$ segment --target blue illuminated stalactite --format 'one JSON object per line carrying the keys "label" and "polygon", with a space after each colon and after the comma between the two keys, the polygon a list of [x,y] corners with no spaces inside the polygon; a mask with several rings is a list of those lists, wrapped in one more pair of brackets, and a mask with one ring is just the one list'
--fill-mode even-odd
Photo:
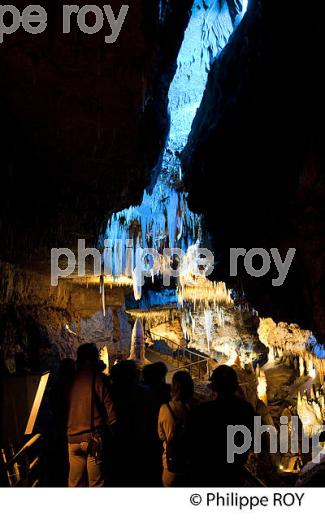
{"label": "blue illuminated stalactite", "polygon": [[[187,204],[187,194],[175,189],[175,182],[181,180],[181,168],[178,156],[186,144],[196,112],[201,102],[206,84],[211,62],[225,46],[234,28],[226,1],[214,0],[196,0],[193,5],[191,18],[187,27],[177,61],[177,70],[170,87],[169,94],[170,130],[163,156],[161,173],[151,194],[145,191],[141,205],[125,209],[113,215],[108,223],[104,238],[112,241],[113,248],[117,240],[121,240],[118,246],[125,250],[128,239],[133,239],[135,247],[151,247],[159,251],[166,247],[178,247],[186,252],[189,246],[196,242],[200,235],[201,217],[190,211]],[[168,0],[159,2],[159,16],[162,23],[168,6]],[[140,296],[139,291],[135,286],[135,295],[138,300]],[[117,275],[113,255],[113,275]],[[124,260],[123,269],[127,268]]]}
{"label": "blue illuminated stalactite", "polygon": [[169,109],[171,117],[170,134],[168,145],[172,150],[182,150],[186,144],[196,112],[201,102],[206,84],[211,61],[226,44],[233,30],[232,20],[229,12],[227,2],[222,2],[221,9],[219,6],[220,0],[212,0],[208,2],[201,0],[194,2],[191,18],[177,59],[177,70],[169,91]]}

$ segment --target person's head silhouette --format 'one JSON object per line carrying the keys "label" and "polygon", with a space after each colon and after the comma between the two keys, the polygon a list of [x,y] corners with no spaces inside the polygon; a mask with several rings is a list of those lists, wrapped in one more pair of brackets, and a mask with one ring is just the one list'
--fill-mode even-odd
{"label": "person's head silhouette", "polygon": [[231,396],[237,391],[239,386],[236,371],[232,368],[226,365],[219,365],[213,372],[211,378],[211,384],[213,391],[217,393],[219,397],[220,396]]}
{"label": "person's head silhouette", "polygon": [[99,358],[99,354],[98,349],[95,343],[85,343],[80,345],[77,351],[77,363],[79,368],[84,368],[82,367],[88,366],[95,367],[98,363]]}
{"label": "person's head silhouette", "polygon": [[139,371],[136,364],[133,360],[123,360],[118,363],[112,367],[111,374],[112,381],[115,386],[120,388],[129,389],[133,387],[138,383],[139,377]]}
{"label": "person's head silhouette", "polygon": [[148,365],[143,368],[143,381],[146,385],[151,386],[155,386],[160,385],[165,382],[167,371],[166,365],[162,362],[158,362]]}
{"label": "person's head silhouette", "polygon": [[192,378],[188,372],[184,371],[179,371],[174,374],[172,381],[172,385],[171,392],[173,399],[184,402],[189,401],[193,398],[194,390],[194,386]]}
{"label": "person's head silhouette", "polygon": [[67,379],[72,378],[75,372],[75,361],[71,358],[65,358],[60,361],[59,372],[59,376],[63,379]]}

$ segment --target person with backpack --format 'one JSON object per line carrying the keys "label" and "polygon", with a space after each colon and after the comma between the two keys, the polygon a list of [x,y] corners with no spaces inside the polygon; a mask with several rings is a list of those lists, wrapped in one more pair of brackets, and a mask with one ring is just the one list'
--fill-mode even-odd
{"label": "person with backpack", "polygon": [[99,364],[99,355],[96,343],[84,343],[77,350],[77,361],[78,369],[71,384],[68,397],[67,422],[68,447],[70,468],[69,475],[69,487],[103,487],[105,483],[104,454],[107,443],[107,437],[108,431],[115,430],[116,422],[116,416],[115,409],[105,376],[100,372],[101,368]]}
{"label": "person with backpack", "polygon": [[[254,436],[254,418],[256,414],[251,404],[245,400],[241,394],[237,374],[233,367],[225,365],[219,365],[213,372],[211,378],[211,388],[215,395],[215,399],[201,404],[192,412],[188,429],[189,442],[198,448],[191,451],[190,485],[194,487],[243,487],[249,484],[251,477],[245,466],[248,459],[250,448],[243,453],[236,453],[233,462],[228,462],[228,445],[229,439],[228,426],[241,426],[249,430],[252,440]],[[238,432],[234,443],[240,447],[243,443],[243,434]]]}
{"label": "person with backpack", "polygon": [[171,394],[172,398],[170,402],[161,406],[158,421],[158,431],[159,437],[163,443],[163,454],[162,458],[163,466],[162,482],[164,487],[178,487],[186,485],[186,480],[188,469],[187,430],[189,416],[192,406],[194,391],[194,386],[193,381],[189,373],[185,371],[179,371],[174,374],[172,381]]}

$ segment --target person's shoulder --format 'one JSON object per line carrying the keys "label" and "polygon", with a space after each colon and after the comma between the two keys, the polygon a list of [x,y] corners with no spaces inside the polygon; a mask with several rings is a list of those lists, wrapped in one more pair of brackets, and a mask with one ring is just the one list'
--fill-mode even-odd
{"label": "person's shoulder", "polygon": [[192,414],[196,417],[204,416],[205,415],[214,410],[216,406],[216,401],[206,401],[200,403],[193,407],[192,412]]}
{"label": "person's shoulder", "polygon": [[110,385],[110,381],[108,377],[104,374],[100,372],[98,372],[95,377],[96,385],[97,387],[109,389]]}
{"label": "person's shoulder", "polygon": [[139,383],[135,386],[134,390],[138,393],[144,396],[147,396],[152,395],[152,391],[150,387],[147,385],[142,383]]}
{"label": "person's shoulder", "polygon": [[247,409],[252,410],[254,410],[253,406],[250,402],[245,399],[241,398],[238,398],[240,402],[241,405]]}
{"label": "person's shoulder", "polygon": [[104,383],[108,378],[101,372],[97,372],[95,376],[97,382],[98,381]]}
{"label": "person's shoulder", "polygon": [[208,400],[210,401],[205,401],[200,403],[197,405],[197,409],[203,410],[213,408],[215,406],[216,402],[215,400]]}
{"label": "person's shoulder", "polygon": [[161,405],[159,411],[159,415],[160,417],[164,417],[168,414],[169,410],[168,404],[166,403]]}
{"label": "person's shoulder", "polygon": [[155,397],[153,391],[148,386],[141,383],[139,383],[135,386],[134,391],[134,395],[138,401],[142,402],[145,405],[151,407],[149,406],[154,406],[155,402]]}
{"label": "person's shoulder", "polygon": [[240,397],[235,396],[236,403],[239,410],[243,413],[249,414],[251,415],[255,415],[255,411],[251,403],[248,401]]}

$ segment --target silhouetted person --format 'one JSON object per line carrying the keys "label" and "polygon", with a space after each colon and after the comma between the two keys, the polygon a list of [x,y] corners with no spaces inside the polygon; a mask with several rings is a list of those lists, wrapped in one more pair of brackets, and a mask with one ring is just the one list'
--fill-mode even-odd
{"label": "silhouetted person", "polygon": [[[249,450],[242,455],[235,455],[234,463],[227,463],[227,429],[228,425],[247,427],[253,436],[254,428],[254,410],[250,404],[242,398],[238,397],[237,393],[239,388],[237,376],[234,369],[225,365],[216,368],[212,374],[211,381],[212,390],[216,393],[216,400],[202,404],[194,410],[191,418],[190,435],[192,465],[191,472],[192,476],[191,483],[196,486],[244,486],[246,473],[244,466],[247,461]],[[243,435],[238,432],[235,436],[235,443],[240,447],[243,443]]]}
{"label": "silhouetted person", "polygon": [[161,486],[162,482],[162,446],[157,429],[157,425],[160,408],[163,404],[168,403],[171,397],[171,387],[166,383],[167,367],[162,361],[144,366],[142,374],[143,382],[151,392],[154,404],[154,421],[152,424],[153,429],[150,441],[151,463],[151,468],[149,468],[153,476],[153,480],[155,484]]}
{"label": "silhouetted person", "polygon": [[57,376],[56,382],[51,392],[51,396],[52,406],[53,410],[58,421],[62,422],[62,429],[65,429],[67,417],[66,418],[67,410],[67,405],[66,405],[70,388],[76,372],[76,365],[75,361],[71,358],[65,358],[60,361],[59,369]]}
{"label": "silhouetted person", "polygon": [[104,487],[104,451],[107,440],[107,429],[114,427],[116,420],[114,405],[104,377],[98,369],[99,356],[97,346],[93,343],[87,343],[78,347],[77,358],[78,369],[69,393],[67,431],[68,435],[70,468],[69,477],[69,487],[79,487],[89,485],[89,487]]}
{"label": "silhouetted person", "polygon": [[15,369],[16,374],[25,374],[31,371],[28,367],[28,360],[26,355],[25,352],[21,351],[15,354],[15,361],[16,371]]}
{"label": "silhouetted person", "polygon": [[187,457],[188,450],[186,444],[187,437],[188,421],[193,399],[194,389],[193,381],[189,373],[185,371],[179,371],[174,374],[172,381],[171,394],[172,398],[170,402],[161,406],[158,422],[158,430],[159,436],[163,444],[163,454],[162,458],[163,468],[162,482],[164,487],[173,487],[185,485],[188,470]]}
{"label": "silhouetted person", "polygon": [[51,475],[51,485],[56,486],[67,486],[68,482],[69,467],[68,446],[66,434],[67,414],[67,403],[70,389],[76,370],[75,361],[69,357],[61,360],[56,382],[51,391],[50,398],[51,407],[53,414],[54,429],[55,431],[51,448],[51,453],[50,455],[52,468]]}
{"label": "silhouetted person", "polygon": [[146,365],[143,369],[143,380],[144,384],[150,388],[157,403],[158,409],[158,413],[161,405],[169,402],[171,394],[171,387],[166,382],[167,369],[166,365],[162,362],[157,362],[152,364]]}
{"label": "silhouetted person", "polygon": [[156,480],[156,472],[153,468],[153,440],[156,429],[155,414],[155,404],[150,390],[139,382],[140,373],[134,360],[124,360],[113,366],[111,372],[112,394],[116,408],[118,423],[117,447],[115,465],[115,485],[120,486],[155,486],[160,484]]}

